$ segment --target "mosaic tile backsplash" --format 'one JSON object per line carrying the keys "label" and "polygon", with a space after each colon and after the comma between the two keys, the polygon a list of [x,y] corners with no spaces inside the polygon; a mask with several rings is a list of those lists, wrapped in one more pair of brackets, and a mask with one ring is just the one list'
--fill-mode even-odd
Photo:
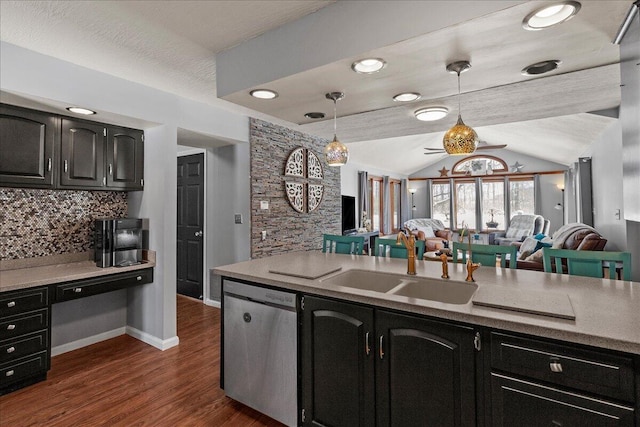
{"label": "mosaic tile backsplash", "polygon": [[93,249],[93,237],[94,219],[105,217],[127,217],[127,192],[81,191],[0,188],[0,260],[11,260],[63,254],[86,252]]}

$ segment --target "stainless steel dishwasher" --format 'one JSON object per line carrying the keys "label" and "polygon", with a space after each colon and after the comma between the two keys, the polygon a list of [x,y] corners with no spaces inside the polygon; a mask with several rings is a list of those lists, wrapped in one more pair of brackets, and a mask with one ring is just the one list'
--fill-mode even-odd
{"label": "stainless steel dishwasher", "polygon": [[289,426],[297,426],[297,328],[296,299],[294,294],[249,285],[225,279],[223,286],[224,299],[223,303],[224,337],[224,389],[227,396],[257,410]]}

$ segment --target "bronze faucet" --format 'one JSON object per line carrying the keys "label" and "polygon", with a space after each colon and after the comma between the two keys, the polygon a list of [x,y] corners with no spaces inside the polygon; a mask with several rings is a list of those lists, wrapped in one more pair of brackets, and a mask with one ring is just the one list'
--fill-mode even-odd
{"label": "bronze faucet", "polygon": [[398,233],[396,244],[398,244],[402,241],[407,250],[407,258],[408,262],[407,273],[409,275],[416,275],[415,258],[415,237],[410,233],[408,238],[402,231]]}
{"label": "bronze faucet", "polygon": [[479,263],[472,263],[471,236],[467,227],[465,227],[468,237],[468,258],[466,264],[467,272],[467,276],[465,280],[468,282],[475,282],[473,276],[473,272],[482,265]]}
{"label": "bronze faucet", "polygon": [[441,278],[445,279],[449,279],[448,270],[448,263],[447,254],[443,253],[439,256],[442,262],[442,273]]}

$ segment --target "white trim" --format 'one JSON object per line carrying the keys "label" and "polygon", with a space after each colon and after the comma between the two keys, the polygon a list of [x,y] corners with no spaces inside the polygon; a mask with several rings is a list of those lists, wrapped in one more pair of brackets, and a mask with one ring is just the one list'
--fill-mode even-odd
{"label": "white trim", "polygon": [[115,329],[67,343],[51,348],[51,357],[75,350],[122,335],[126,333],[126,327],[121,327]]}
{"label": "white trim", "polygon": [[213,307],[221,308],[221,304],[220,301],[218,301],[211,299],[205,299],[204,301],[205,305]]}
{"label": "white trim", "polygon": [[195,148],[195,147],[189,150],[177,153],[177,157],[182,157],[197,154],[203,154],[203,170],[204,174],[203,179],[204,188],[203,213],[203,255],[202,264],[203,268],[202,275],[202,281],[203,287],[202,291],[203,299],[203,303],[209,299],[210,286],[206,260],[207,260],[207,229],[208,231],[207,222],[207,150],[200,148]]}
{"label": "white trim", "polygon": [[126,326],[126,333],[132,337],[137,339],[143,342],[159,349],[163,351],[175,346],[179,345],[179,340],[178,335],[165,340],[162,340],[156,337],[131,326]]}

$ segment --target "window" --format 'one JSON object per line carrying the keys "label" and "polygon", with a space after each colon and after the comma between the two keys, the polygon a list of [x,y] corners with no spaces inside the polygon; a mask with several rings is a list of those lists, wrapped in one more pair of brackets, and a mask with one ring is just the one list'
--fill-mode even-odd
{"label": "window", "polygon": [[467,226],[473,229],[475,228],[476,220],[476,185],[474,181],[459,181],[455,183],[455,205],[454,209],[455,217],[455,227],[459,229]]}
{"label": "window", "polygon": [[496,172],[506,172],[508,171],[506,163],[502,160],[496,157],[483,155],[476,155],[461,160],[454,165],[452,169],[452,174],[457,175],[490,175]]}
{"label": "window", "polygon": [[535,210],[535,201],[534,182],[533,178],[525,178],[523,179],[512,179],[509,186],[510,196],[510,211],[511,219],[514,215],[521,214],[534,214]]}
{"label": "window", "polygon": [[503,179],[482,179],[482,209],[481,224],[489,228],[505,228],[505,187]]}
{"label": "window", "polygon": [[444,182],[434,182],[432,185],[432,217],[441,221],[447,229],[451,227],[450,214],[450,197],[451,199],[450,185],[448,181]]}
{"label": "window", "polygon": [[382,200],[383,196],[382,189],[382,177],[370,177],[369,181],[370,199],[370,207],[371,211],[368,215],[371,220],[372,224],[372,229],[377,230],[382,230]]}

